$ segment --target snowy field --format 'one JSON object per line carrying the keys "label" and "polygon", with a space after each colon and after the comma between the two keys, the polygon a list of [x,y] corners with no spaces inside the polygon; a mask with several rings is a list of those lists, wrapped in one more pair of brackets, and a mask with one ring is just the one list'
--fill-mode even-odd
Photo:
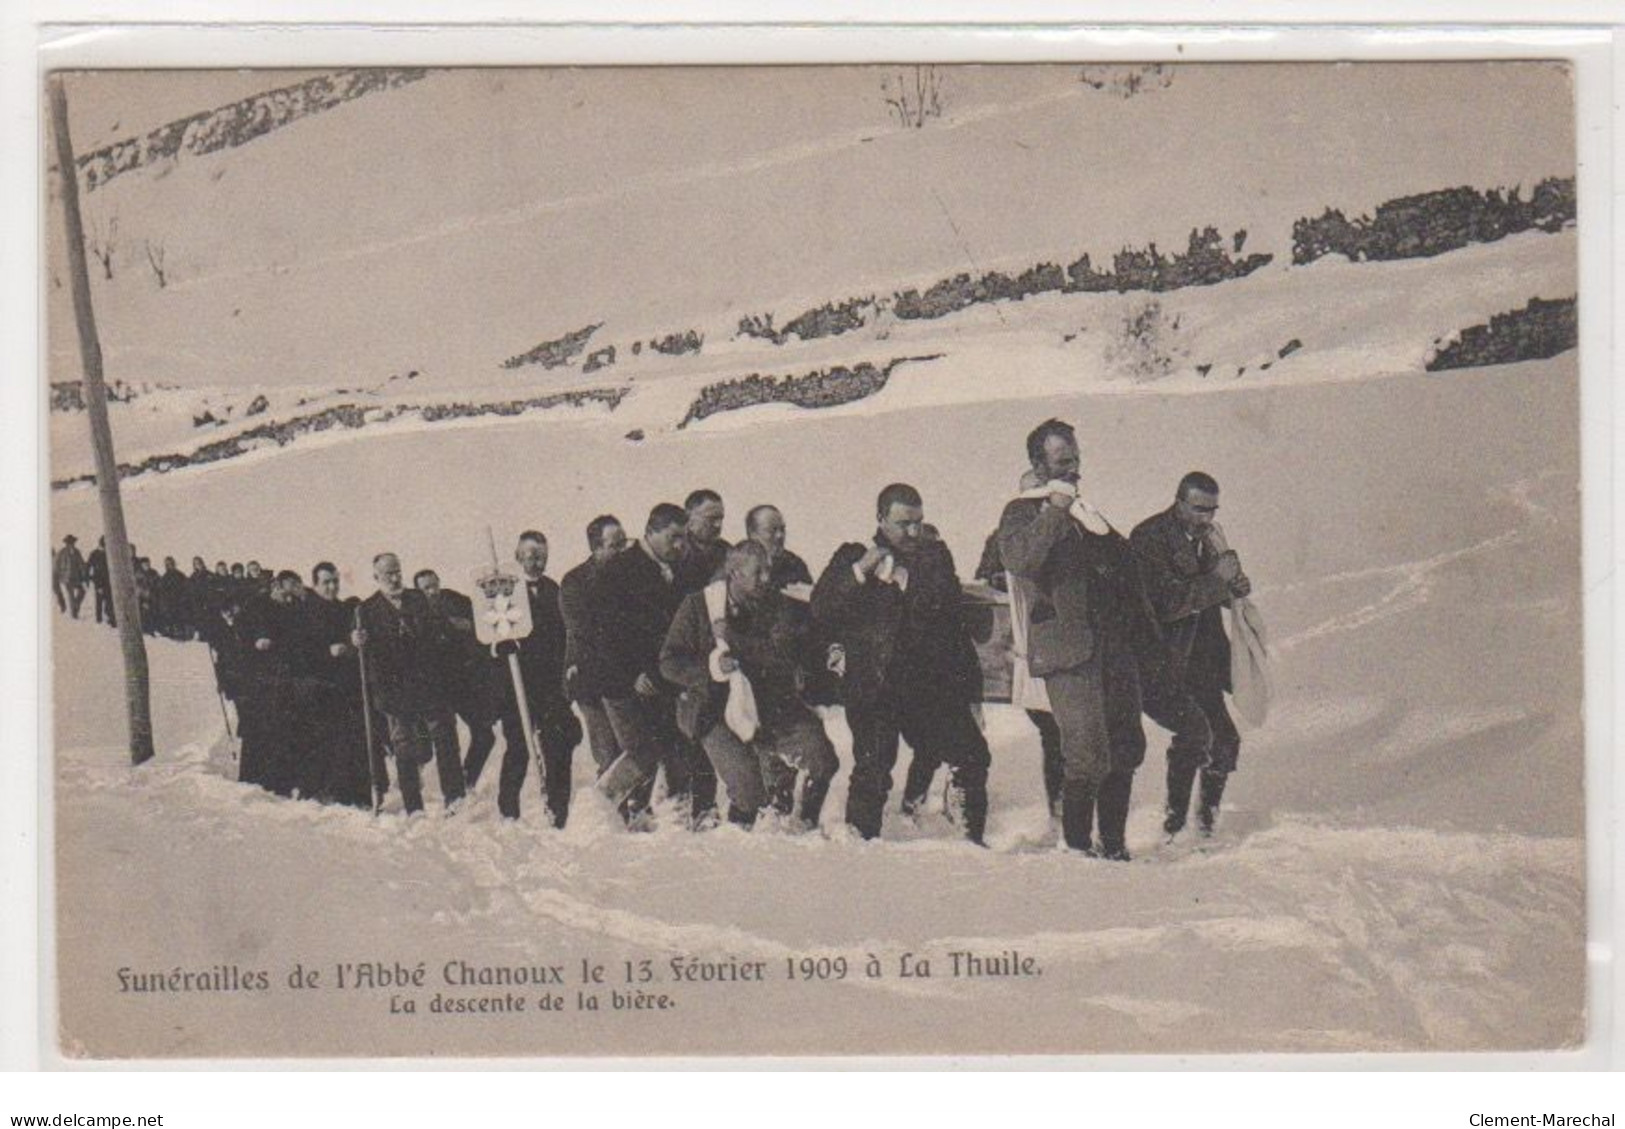
{"label": "snowy field", "polygon": [[[937,816],[912,828],[892,813],[880,843],[843,836],[844,765],[818,836],[619,832],[591,795],[587,751],[578,751],[576,808],[563,834],[543,829],[533,791],[519,826],[497,820],[492,778],[457,819],[382,817],[292,803],[237,785],[203,648],[150,640],[158,760],[136,771],[124,765],[116,635],[55,617],[57,894],[63,1047],[68,1054],[456,1054],[1515,1050],[1572,1046],[1584,1037],[1584,920],[1577,402],[1574,353],[1553,360],[1500,368],[1225,389],[1225,395],[1035,391],[1018,399],[921,407],[902,378],[861,414],[761,411],[750,428],[707,426],[630,445],[615,417],[396,430],[148,479],[125,493],[133,536],[145,554],[247,559],[302,569],[328,556],[363,595],[368,559],[385,547],[457,581],[481,561],[487,523],[502,545],[531,525],[551,533],[555,577],[583,556],[579,529],[605,508],[636,522],[652,503],[713,485],[729,502],[728,537],[758,500],[784,506],[792,545],[817,569],[839,541],[866,534],[880,484],[913,480],[966,575],[1019,472],[1025,431],[1051,413],[1078,423],[1091,496],[1122,527],[1166,505],[1181,472],[1202,466],[1224,484],[1224,524],[1245,562],[1276,647],[1277,704],[1265,730],[1247,735],[1218,836],[1205,850],[1159,842],[1163,734],[1154,728],[1128,829],[1133,864],[1095,862],[1055,851],[1041,792],[1036,734],[1020,712],[992,706],[991,850],[970,848]],[[426,1015],[443,964],[580,963],[653,960],[674,1010]],[[369,960],[429,964],[416,1015],[389,1014],[391,990],[119,995],[117,969],[266,968],[279,989],[289,969]],[[672,983],[667,961],[683,956],[768,961],[769,981],[714,989]],[[945,976],[947,952],[1030,955],[1040,976],[999,980]],[[855,972],[841,983],[786,983],[787,957],[844,954]],[[97,528],[93,491],[52,495],[55,535]],[[932,959],[932,979],[896,975],[908,953]],[[883,978],[855,974],[870,953],[882,959]],[[849,765],[844,723],[828,724]]]}

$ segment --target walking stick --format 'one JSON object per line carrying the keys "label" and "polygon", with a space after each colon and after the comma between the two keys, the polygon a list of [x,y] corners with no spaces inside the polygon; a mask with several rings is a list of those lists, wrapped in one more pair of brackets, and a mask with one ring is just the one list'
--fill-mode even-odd
{"label": "walking stick", "polygon": [[[372,812],[375,817],[380,814],[388,785],[386,777],[381,779],[380,766],[375,752],[376,746],[370,704],[364,645],[357,648],[367,757],[373,796]],[[360,605],[354,609],[353,627],[357,631],[362,630]]]}
{"label": "walking stick", "polygon": [[[217,696],[221,709],[223,721],[228,740],[236,741],[227,709],[225,696],[221,684],[217,655],[212,643],[207,644],[212,669],[216,683]],[[234,747],[233,756],[235,760],[237,755]]]}

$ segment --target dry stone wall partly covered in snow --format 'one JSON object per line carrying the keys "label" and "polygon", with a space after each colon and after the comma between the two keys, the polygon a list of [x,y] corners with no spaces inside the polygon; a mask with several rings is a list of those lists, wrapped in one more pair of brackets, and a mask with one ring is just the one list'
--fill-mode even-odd
{"label": "dry stone wall partly covered in snow", "polygon": [[1477,325],[1463,329],[1454,340],[1440,348],[1426,363],[1426,370],[1433,371],[1506,364],[1553,357],[1577,347],[1577,300],[1573,297],[1548,301],[1533,297],[1525,307],[1492,317],[1487,325]]}
{"label": "dry stone wall partly covered in snow", "polygon": [[424,78],[429,72],[424,68],[347,70],[326,74],[171,122],[140,137],[126,139],[78,157],[77,163],[88,191],[93,191],[118,176],[186,153],[201,155],[239,146],[310,115],[323,112],[369,94],[395,88]]}
{"label": "dry stone wall partly covered in snow", "polygon": [[1529,199],[1523,199],[1520,188],[1479,191],[1469,187],[1458,187],[1394,199],[1380,205],[1373,216],[1362,215],[1350,221],[1341,210],[1328,209],[1320,217],[1298,219],[1293,228],[1293,264],[1303,265],[1330,254],[1340,254],[1352,261],[1375,261],[1427,257],[1530,230],[1555,233],[1576,219],[1574,178],[1549,178],[1538,183]]}
{"label": "dry stone wall partly covered in snow", "polygon": [[866,361],[851,367],[838,365],[802,375],[788,376],[754,373],[738,378],[705,385],[678,425],[679,429],[716,414],[771,403],[786,403],[805,408],[831,407],[871,396],[885,387],[894,369],[902,363],[939,359],[941,353],[928,356],[894,358],[880,368]]}

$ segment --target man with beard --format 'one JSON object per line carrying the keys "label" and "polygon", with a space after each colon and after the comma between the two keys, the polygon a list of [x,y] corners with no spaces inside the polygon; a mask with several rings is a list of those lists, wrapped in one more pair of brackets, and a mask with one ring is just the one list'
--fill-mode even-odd
{"label": "man with beard", "polygon": [[467,791],[472,793],[495,744],[495,730],[498,718],[488,671],[488,650],[476,639],[472,598],[443,586],[437,573],[431,569],[422,569],[413,576],[413,586],[424,595],[434,613],[442,618],[454,643],[445,653],[446,666],[442,674],[454,713],[463,720],[470,733],[469,747],[462,761]]}
{"label": "man with beard", "polygon": [[605,563],[591,597],[591,619],[603,665],[603,704],[621,755],[597,782],[600,790],[621,808],[629,826],[643,828],[656,774],[664,766],[668,795],[677,802],[690,826],[697,826],[698,805],[693,796],[691,750],[676,729],[672,691],[659,672],[660,652],[681,597],[676,584],[676,568],[682,559],[687,513],[675,504],[662,503],[651,509],[641,540]]}
{"label": "man with beard", "polygon": [[[769,798],[764,781],[769,765],[790,775],[805,773],[799,816],[803,827],[814,828],[839,761],[819,719],[802,701],[808,623],[791,601],[770,585],[771,563],[765,548],[748,540],[727,552],[723,579],[684,599],[663,645],[660,670],[667,680],[685,689],[678,706],[679,726],[699,741],[729,793],[729,821],[750,828]],[[756,712],[754,728],[739,733],[723,716],[737,671],[748,680]]]}
{"label": "man with beard", "polygon": [[[1062,836],[1068,848],[1116,861],[1128,861],[1125,832],[1134,772],[1143,761],[1142,686],[1160,686],[1161,672],[1146,667],[1159,647],[1127,542],[1078,492],[1080,459],[1073,428],[1052,418],[1030,432],[1025,445],[1037,485],[1006,505],[999,525],[999,552],[1014,587],[1021,584],[1027,608],[1026,640],[1029,674],[1043,681],[1060,735],[1063,779],[1061,794]],[[1098,849],[1093,840],[1097,810],[1100,836]]]}
{"label": "man with beard", "polygon": [[[521,533],[515,551],[530,609],[532,632],[517,643],[519,668],[530,718],[540,745],[543,767],[542,793],[553,827],[563,829],[568,818],[571,795],[573,750],[581,738],[581,729],[564,695],[565,630],[560,605],[558,584],[544,574],[548,559],[548,542],[542,533],[532,530]],[[531,759],[507,654],[498,653],[488,663],[489,679],[500,718],[505,745],[499,784],[499,811],[507,819],[519,819],[521,793]]]}
{"label": "man with beard", "polygon": [[982,843],[987,811],[988,748],[972,710],[979,690],[963,659],[971,647],[960,610],[961,590],[949,549],[940,539],[925,538],[923,500],[914,486],[895,482],[881,491],[877,501],[878,528],[869,542],[841,545],[821,575],[812,595],[813,618],[842,646],[846,660],[841,691],[854,740],[846,820],[864,839],[878,838],[901,737],[919,754],[949,764],[964,831],[971,842]]}
{"label": "man with beard", "polygon": [[325,800],[366,810],[374,790],[388,785],[381,749],[372,751],[367,748],[358,659],[352,638],[359,601],[353,597],[340,599],[341,581],[337,566],[325,560],[312,569],[312,594],[304,603],[308,636],[307,671],[313,683],[311,708],[315,755],[311,758],[315,793]]}
{"label": "man with beard", "polygon": [[1167,791],[1164,830],[1170,838],[1184,828],[1198,769],[1201,777],[1196,823],[1202,835],[1211,835],[1228,776],[1236,767],[1241,739],[1225,705],[1224,695],[1230,688],[1230,645],[1222,622],[1223,608],[1235,598],[1248,596],[1252,587],[1214,518],[1219,505],[1219,485],[1210,475],[1194,470],[1180,480],[1173,505],[1137,525],[1130,536],[1146,590],[1172,656],[1172,679],[1191,696],[1207,724],[1177,728],[1168,750]]}
{"label": "man with beard", "polygon": [[628,546],[624,528],[616,517],[606,514],[593,518],[586,528],[590,556],[565,574],[560,584],[560,606],[566,630],[565,671],[565,691],[584,720],[589,747],[599,774],[605,772],[621,753],[603,701],[605,686],[604,663],[598,629],[592,619],[594,592],[603,568]]}
{"label": "man with beard", "polygon": [[296,574],[288,573],[274,580],[267,594],[246,600],[235,627],[242,642],[241,689],[238,700],[241,744],[239,780],[255,783],[278,795],[291,796],[301,783],[299,754],[307,739],[298,684],[302,649],[307,638],[299,608],[304,588]]}
{"label": "man with beard", "polygon": [[352,643],[363,650],[372,704],[385,718],[389,748],[396,761],[396,775],[407,814],[423,810],[421,767],[432,759],[437,767],[442,796],[448,813],[455,811],[466,792],[455,725],[439,676],[445,649],[452,645],[443,622],[432,611],[422,593],[404,588],[398,555],[386,551],[375,556],[372,567],[378,590],[361,605],[361,628],[352,633]]}

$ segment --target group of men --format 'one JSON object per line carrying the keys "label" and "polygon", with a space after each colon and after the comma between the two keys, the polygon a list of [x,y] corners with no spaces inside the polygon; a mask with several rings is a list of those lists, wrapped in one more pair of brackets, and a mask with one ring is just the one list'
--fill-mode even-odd
{"label": "group of men", "polygon": [[[181,570],[174,556],[165,556],[161,571],[131,546],[138,624],[142,633],[182,640],[195,640],[225,605],[268,594],[274,574],[256,561],[228,563],[221,559],[211,572],[202,557],[193,557],[190,574]],[[117,627],[105,536],[87,557],[78,550],[77,537],[69,533],[51,557],[53,592],[60,611],[77,620],[86,594],[93,594],[95,622]]]}
{"label": "group of men", "polygon": [[[501,734],[500,815],[516,819],[534,760],[548,822],[562,829],[571,814],[574,751],[585,737],[600,791],[631,830],[650,828],[657,779],[685,825],[698,831],[723,819],[748,828],[765,815],[793,828],[816,828],[839,762],[817,710],[841,704],[853,741],[844,821],[862,838],[879,837],[902,741],[913,751],[902,808],[918,811],[939,765],[949,766],[949,809],[967,839],[981,844],[987,826],[989,750],[981,725],[982,676],[953,559],[913,486],[894,482],[879,493],[873,534],[840,546],[817,577],[787,545],[784,513],[769,504],[750,509],[739,544],[723,540],[724,501],[709,488],[652,508],[639,531],[606,513],[587,525],[588,556],[556,583],[547,575],[549,540],[538,530],[520,534],[513,554],[532,630],[520,640],[489,646],[477,641],[477,603],[422,568],[407,586],[399,555],[381,551],[371,563],[377,591],[363,601],[340,599],[338,569],[317,564],[309,590],[294,572],[276,573],[266,589],[212,606],[197,631],[211,646],[223,693],[238,705],[242,778],[283,794],[376,807],[393,774],[408,812],[423,808],[421,769],[433,761],[449,812],[475,787]],[[1251,587],[1216,521],[1218,483],[1198,471],[1183,476],[1172,506],[1122,535],[1079,494],[1079,452],[1072,427],[1049,419],[1027,437],[1028,468],[990,539],[978,574],[1010,592],[1016,668],[1013,696],[1040,729],[1046,790],[1065,845],[1101,858],[1127,860],[1124,834],[1134,773],[1145,758],[1144,715],[1171,730],[1164,831],[1180,833],[1196,790],[1198,827],[1210,833],[1240,742],[1225,705],[1230,658],[1220,610]],[[466,752],[459,746],[458,718],[470,734]]]}

